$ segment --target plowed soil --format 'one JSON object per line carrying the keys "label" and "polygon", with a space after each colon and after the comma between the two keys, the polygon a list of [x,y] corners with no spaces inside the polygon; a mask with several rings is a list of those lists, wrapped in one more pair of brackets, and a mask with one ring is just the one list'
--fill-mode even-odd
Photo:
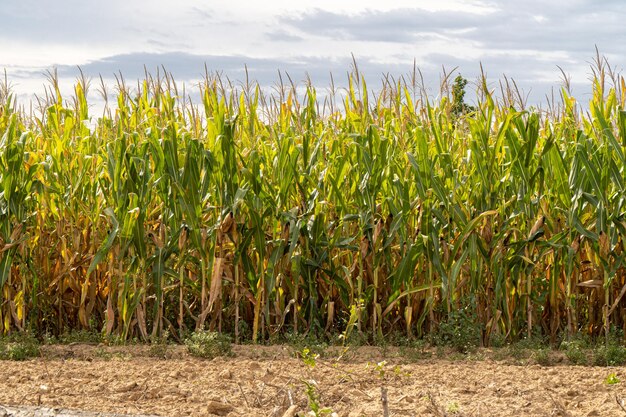
{"label": "plowed soil", "polygon": [[[321,407],[326,407],[341,416],[382,416],[384,411],[380,388],[386,389],[389,416],[626,416],[626,368],[587,367],[568,365],[557,356],[552,366],[541,366],[531,361],[496,360],[497,355],[490,351],[471,357],[448,359],[444,355],[424,354],[418,359],[398,349],[361,348],[335,352],[316,359],[314,367],[307,366],[288,346],[235,346],[233,357],[223,357],[207,360],[190,357],[180,345],[160,352],[145,346],[117,347],[76,345],[44,347],[40,358],[23,362],[0,361],[0,404],[11,406],[23,405],[125,414],[145,414],[167,416],[267,416],[304,415],[311,409],[306,391],[307,383]],[[606,382],[607,376],[614,373],[619,382],[611,385]]]}

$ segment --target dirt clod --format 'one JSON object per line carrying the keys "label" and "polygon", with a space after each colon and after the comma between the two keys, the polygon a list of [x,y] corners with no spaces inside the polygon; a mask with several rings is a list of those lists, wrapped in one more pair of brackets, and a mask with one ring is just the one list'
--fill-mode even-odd
{"label": "dirt clod", "polygon": [[225,416],[229,413],[233,411],[234,411],[234,407],[229,404],[222,403],[214,401],[210,401],[207,406],[207,413],[212,414],[220,416]]}
{"label": "dirt clod", "polygon": [[283,417],[294,417],[296,414],[298,409],[297,405],[293,405],[289,407],[282,416]]}
{"label": "dirt clod", "polygon": [[219,378],[223,379],[228,380],[232,379],[232,373],[229,369],[225,369],[219,373]]}

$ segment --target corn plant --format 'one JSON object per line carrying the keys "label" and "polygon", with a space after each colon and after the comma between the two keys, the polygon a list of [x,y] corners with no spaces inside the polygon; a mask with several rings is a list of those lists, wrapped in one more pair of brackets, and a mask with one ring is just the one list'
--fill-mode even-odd
{"label": "corn plant", "polygon": [[[69,329],[89,329],[122,339],[158,340],[165,333],[182,341],[189,330],[231,333],[235,340],[265,341],[283,333],[342,334],[380,340],[395,331],[417,338],[437,334],[441,325],[449,327],[460,310],[473,319],[485,346],[495,337],[511,340],[540,333],[554,342],[561,336],[572,338],[577,332],[608,338],[612,329],[626,326],[626,272],[624,258],[626,159],[626,85],[599,55],[593,68],[593,96],[585,112],[564,86],[560,103],[551,103],[548,112],[526,106],[508,80],[500,95],[491,89],[484,74],[478,81],[476,106],[461,105],[465,83],[446,74],[437,99],[418,90],[415,72],[396,80],[387,76],[375,93],[355,65],[344,90],[320,99],[314,86],[281,82],[272,93],[249,81],[239,88],[224,77],[208,73],[198,87],[200,100],[195,104],[167,73],[148,74],[131,89],[119,75],[114,98],[99,118],[89,113],[89,81],[81,76],[70,99],[62,97],[55,74],[32,114],[19,110],[6,81],[0,92],[0,325],[4,333],[29,330],[59,334]],[[100,92],[107,103],[112,96],[103,85]]]}

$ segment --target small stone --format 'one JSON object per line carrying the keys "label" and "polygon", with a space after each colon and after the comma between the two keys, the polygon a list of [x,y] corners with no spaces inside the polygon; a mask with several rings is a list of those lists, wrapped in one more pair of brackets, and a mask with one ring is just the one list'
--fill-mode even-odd
{"label": "small stone", "polygon": [[232,379],[232,373],[230,370],[226,369],[222,371],[218,375],[220,379],[225,379],[229,380]]}

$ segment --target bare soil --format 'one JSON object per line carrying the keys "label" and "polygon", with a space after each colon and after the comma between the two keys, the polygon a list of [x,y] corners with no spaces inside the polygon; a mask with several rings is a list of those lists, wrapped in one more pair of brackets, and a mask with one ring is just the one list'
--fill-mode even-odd
{"label": "bare soil", "polygon": [[[159,350],[145,346],[116,347],[77,345],[43,347],[41,358],[22,362],[0,361],[0,404],[7,406],[33,406],[70,409],[113,414],[135,414],[170,416],[265,416],[304,415],[311,409],[306,392],[306,382],[312,387],[321,407],[327,407],[340,416],[383,416],[382,388],[386,388],[390,416],[626,416],[626,367],[615,368],[566,365],[558,355],[553,358],[554,366],[541,366],[530,360],[497,360],[498,352],[486,351],[452,360],[422,351],[419,358],[400,349],[352,348],[347,351],[337,349],[316,360],[314,367],[307,366],[289,346],[235,346],[233,356],[205,360],[192,357],[180,346]],[[621,382],[611,385],[605,382],[608,375],[613,373]]]}

